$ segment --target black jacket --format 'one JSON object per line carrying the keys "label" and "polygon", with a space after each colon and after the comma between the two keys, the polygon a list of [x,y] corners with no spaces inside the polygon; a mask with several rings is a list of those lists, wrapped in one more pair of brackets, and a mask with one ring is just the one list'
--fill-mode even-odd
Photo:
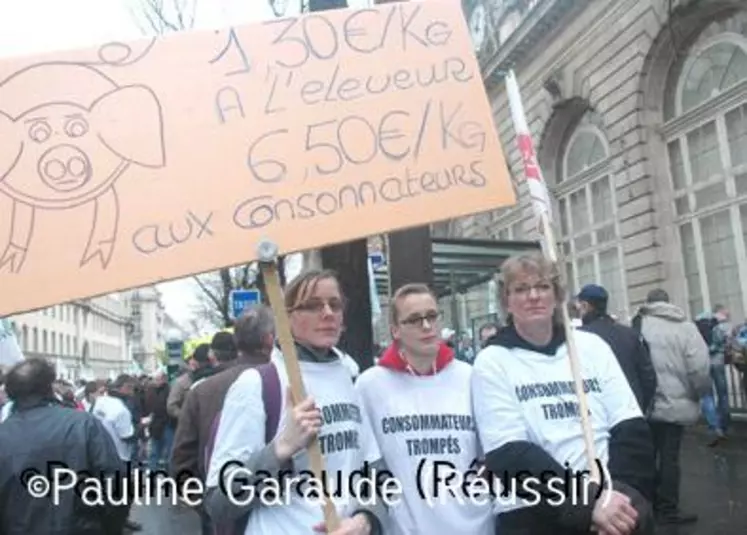
{"label": "black jacket", "polygon": [[122,474],[124,469],[110,436],[96,417],[86,412],[66,408],[53,401],[41,400],[34,403],[16,406],[12,415],[0,425],[0,533],[7,535],[97,535],[121,534],[123,528],[122,515],[112,514],[116,506],[87,507],[73,490],[61,491],[59,505],[55,505],[52,500],[32,497],[21,481],[22,477],[30,477],[29,469],[47,475],[50,462],[60,463],[75,472],[86,471],[97,478]]}
{"label": "black jacket", "polygon": [[619,324],[607,315],[588,314],[583,319],[583,330],[597,334],[611,347],[631,387],[643,414],[647,415],[651,407],[657,386],[657,379],[656,374],[647,345],[639,333],[632,328]]}

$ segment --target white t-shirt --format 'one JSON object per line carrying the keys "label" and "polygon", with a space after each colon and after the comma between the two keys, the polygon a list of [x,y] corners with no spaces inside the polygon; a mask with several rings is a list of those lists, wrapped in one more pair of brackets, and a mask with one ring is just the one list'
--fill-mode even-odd
{"label": "white t-shirt", "polygon": [[[348,369],[338,360],[324,363],[300,361],[300,366],[305,388],[322,412],[324,422],[319,439],[329,484],[328,489],[333,493],[339,479],[346,487],[353,471],[360,470],[365,462],[372,463],[381,458],[369,421],[361,406],[359,395],[355,390]],[[262,398],[261,377],[255,369],[248,369],[240,375],[230,388],[225,398],[207,477],[207,487],[217,487],[222,467],[232,461],[246,462],[253,452],[265,447],[265,413]],[[245,534],[286,535],[309,535],[316,524],[324,521],[320,503],[307,500],[298,492],[292,490],[287,497],[283,497],[280,504],[263,504],[251,512]],[[285,394],[289,384],[282,355],[277,354],[273,360],[277,366],[283,397],[278,430],[283,428],[287,415]],[[352,500],[343,496],[335,498],[338,514],[341,518],[349,515]],[[294,457],[293,463],[295,471],[310,470],[308,454],[304,451]]]}
{"label": "white t-shirt", "polygon": [[[489,346],[480,352],[475,362],[472,379],[473,405],[482,447],[488,453],[512,441],[528,441],[543,447],[561,466],[567,463],[573,471],[590,470],[585,455],[585,448],[577,398],[567,352],[567,344],[563,344],[553,356],[524,349]],[[642,417],[637,401],[610,347],[596,334],[575,330],[574,334],[589,411],[596,456],[606,466],[608,462],[610,429],[625,420]],[[524,505],[505,496],[501,509],[505,511]]]}
{"label": "white t-shirt", "polygon": [[10,416],[14,402],[9,400],[4,404],[0,410],[0,423],[4,422]]}
{"label": "white t-shirt", "polygon": [[[473,463],[482,457],[471,405],[470,378],[473,369],[469,364],[454,360],[435,376],[418,376],[377,366],[367,370],[357,380],[356,387],[360,392],[388,469],[399,480],[403,490],[402,498],[390,510],[390,527],[386,532],[394,535],[437,534],[489,535],[494,532],[491,498],[488,493],[473,499],[461,494],[456,498],[450,496],[449,490],[442,484],[437,493],[430,489],[431,503],[421,496],[421,491],[428,492],[435,465],[444,478],[449,476],[447,470],[454,470],[463,475],[475,468]],[[421,475],[419,490],[418,483],[419,470]]]}
{"label": "white t-shirt", "polygon": [[133,436],[135,432],[130,411],[122,400],[112,396],[104,395],[98,397],[94,403],[92,413],[101,421],[113,440],[115,446],[120,458],[124,461],[130,461],[132,457],[132,447],[130,443],[124,440]]}

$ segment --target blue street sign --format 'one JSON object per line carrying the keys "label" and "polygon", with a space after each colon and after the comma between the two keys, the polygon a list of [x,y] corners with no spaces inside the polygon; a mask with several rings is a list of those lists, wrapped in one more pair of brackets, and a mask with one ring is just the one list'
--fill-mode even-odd
{"label": "blue street sign", "polygon": [[230,307],[233,319],[239,318],[247,307],[261,302],[260,293],[257,289],[252,289],[250,290],[232,290],[229,297]]}
{"label": "blue street sign", "polygon": [[385,264],[385,259],[383,253],[377,251],[369,253],[369,259],[371,260],[372,268],[376,270],[381,267]]}

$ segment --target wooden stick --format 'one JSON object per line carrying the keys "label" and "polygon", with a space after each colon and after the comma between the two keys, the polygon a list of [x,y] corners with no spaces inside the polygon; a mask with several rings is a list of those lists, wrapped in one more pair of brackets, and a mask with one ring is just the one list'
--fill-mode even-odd
{"label": "wooden stick", "polygon": [[[562,319],[567,343],[568,355],[575,387],[576,394],[578,398],[581,423],[585,446],[587,460],[592,480],[601,483],[601,476],[596,461],[596,454],[589,415],[588,402],[583,386],[583,382],[573,328],[570,318],[566,299],[561,305]],[[542,212],[540,222],[546,243],[546,249],[545,253],[551,261],[557,265],[559,260],[552,226],[546,213]],[[568,281],[561,281],[565,284]],[[559,269],[560,274],[563,271]]]}
{"label": "wooden stick", "polygon": [[[288,376],[294,405],[306,398],[306,394],[302,378],[294,340],[291,332],[289,320],[285,305],[276,263],[272,262],[260,261],[260,268],[263,275],[268,298],[276,320],[276,328],[281,349],[284,359],[286,371]],[[324,463],[318,439],[316,437],[307,448],[312,472],[319,483],[323,484],[322,495],[324,516],[327,532],[330,533],[338,529],[340,523],[335,506],[326,494],[327,481],[322,479],[324,475]]]}

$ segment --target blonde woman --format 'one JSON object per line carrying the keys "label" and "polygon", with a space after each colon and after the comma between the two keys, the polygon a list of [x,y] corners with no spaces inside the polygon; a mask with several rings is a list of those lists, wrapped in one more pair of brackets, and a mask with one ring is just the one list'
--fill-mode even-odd
{"label": "blonde woman", "polygon": [[[508,259],[501,268],[503,279],[499,294],[504,308],[510,315],[509,323],[477,357],[472,378],[473,407],[487,467],[509,491],[514,501],[502,497],[504,508],[499,520],[501,534],[572,535],[588,534],[591,530],[607,535],[628,535],[651,530],[649,498],[652,490],[653,454],[650,432],[628,383],[610,347],[595,334],[573,330],[589,407],[593,438],[602,473],[611,474],[612,486],[602,490],[591,483],[587,500],[582,494],[585,485],[568,486],[563,478],[590,469],[586,460],[579,407],[569,363],[565,331],[556,320],[556,312],[564,303],[564,293],[554,266],[538,254],[526,254]],[[531,484],[541,492],[537,495],[526,492],[526,475],[536,478]],[[550,484],[551,474],[561,479]]]}

